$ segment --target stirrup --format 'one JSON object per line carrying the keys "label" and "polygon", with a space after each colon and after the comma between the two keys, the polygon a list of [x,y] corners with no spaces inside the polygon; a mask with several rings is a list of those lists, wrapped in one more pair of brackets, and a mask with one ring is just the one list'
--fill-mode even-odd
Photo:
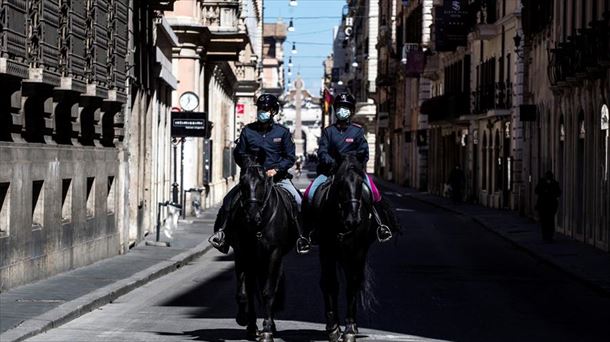
{"label": "stirrup", "polygon": [[215,248],[221,252],[225,254],[228,252],[228,246],[225,241],[225,233],[221,230],[218,231],[208,238],[208,242]]}
{"label": "stirrup", "polygon": [[[311,248],[311,244],[309,240],[303,237],[299,237],[296,244],[296,250],[298,254],[302,255],[307,254],[310,252]],[[302,249],[299,248],[299,243],[303,243],[305,245],[300,247],[304,248]]]}
{"label": "stirrup", "polygon": [[[391,231],[387,225],[382,224],[377,227],[377,231],[376,232],[378,241],[382,243],[385,242],[389,241],[393,236],[393,235]],[[381,231],[385,231],[382,234]],[[386,236],[381,236],[384,235]]]}

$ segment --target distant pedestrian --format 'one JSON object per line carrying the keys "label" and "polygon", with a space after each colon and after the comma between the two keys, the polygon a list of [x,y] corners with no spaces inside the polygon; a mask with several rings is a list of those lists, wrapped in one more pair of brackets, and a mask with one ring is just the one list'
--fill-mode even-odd
{"label": "distant pedestrian", "polygon": [[462,201],[463,195],[463,190],[465,182],[465,176],[463,171],[459,165],[456,165],[454,169],[451,171],[448,182],[451,187],[451,197],[454,203],[458,203]]}
{"label": "distant pedestrian", "polygon": [[535,192],[538,196],[535,208],[539,214],[541,227],[542,239],[547,242],[553,241],[553,236],[555,229],[555,215],[557,211],[559,203],[558,200],[561,194],[559,183],[554,178],[552,171],[547,171],[536,187]]}
{"label": "distant pedestrian", "polygon": [[297,176],[298,179],[301,175],[302,171],[302,163],[303,159],[301,155],[298,155],[295,164]]}

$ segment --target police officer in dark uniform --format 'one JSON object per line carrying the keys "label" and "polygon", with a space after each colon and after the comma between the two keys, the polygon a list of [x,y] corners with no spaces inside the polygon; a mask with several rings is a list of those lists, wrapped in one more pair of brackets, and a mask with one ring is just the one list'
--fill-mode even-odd
{"label": "police officer in dark uniform", "polygon": [[[288,170],[295,164],[295,146],[290,131],[285,127],[274,122],[272,117],[279,112],[279,103],[277,98],[270,94],[263,94],[257,100],[257,121],[249,124],[243,129],[239,138],[234,153],[235,161],[242,169],[248,156],[257,156],[260,162],[266,171],[266,175],[273,178],[275,182],[292,194],[299,209],[301,205],[301,196],[290,180]],[[232,205],[237,202],[239,194],[239,187],[235,186],[225,197],[217,218],[214,229],[215,233],[210,237],[209,242],[221,252],[227,253],[229,247],[225,240],[224,231],[227,227],[227,222]],[[304,237],[300,231],[297,243],[297,252],[302,255],[310,251],[310,241]]]}
{"label": "police officer in dark uniform", "polygon": [[[319,161],[318,176],[312,183],[307,190],[305,194],[310,204],[313,199],[317,188],[327,180],[329,175],[338,167],[337,162],[343,156],[350,153],[355,153],[359,161],[365,166],[369,158],[369,149],[368,144],[365,138],[365,131],[361,125],[351,122],[351,118],[355,111],[355,99],[349,94],[344,93],[339,95],[334,99],[333,107],[336,119],[336,123],[324,128],[320,139],[318,153]],[[380,241],[387,241],[392,237],[392,233],[388,226],[379,223],[377,234]],[[371,179],[367,175],[364,180],[370,189],[376,188],[373,184]],[[307,219],[305,230],[311,231],[311,221]],[[380,202],[381,198],[374,198],[374,202]],[[308,217],[311,215],[303,215]]]}

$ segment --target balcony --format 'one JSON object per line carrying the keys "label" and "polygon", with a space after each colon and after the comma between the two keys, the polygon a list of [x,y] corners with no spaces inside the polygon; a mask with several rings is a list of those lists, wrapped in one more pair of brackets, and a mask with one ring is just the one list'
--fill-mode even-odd
{"label": "balcony", "polygon": [[174,32],[178,35],[181,45],[189,46],[195,46],[205,54],[208,61],[212,62],[227,61],[238,61],[240,52],[244,49],[248,42],[248,37],[243,19],[240,16],[240,2],[237,0],[216,1],[199,0],[200,11],[200,16],[187,18],[183,17],[171,17],[167,18]]}
{"label": "balcony", "polygon": [[439,95],[424,101],[420,107],[420,112],[423,114],[428,115],[429,122],[437,122],[444,121],[449,122],[458,119],[460,116],[468,114],[470,112],[468,100],[468,94],[463,92],[458,93]]}
{"label": "balcony", "polygon": [[533,35],[543,31],[553,22],[554,0],[522,0],[523,7],[522,12],[522,16],[523,30],[526,35]]}
{"label": "balcony", "polygon": [[235,68],[235,73],[237,80],[237,93],[248,94],[253,94],[259,89],[259,85],[257,69],[257,65],[254,61],[254,63],[236,63]]}
{"label": "balcony", "polygon": [[209,41],[206,47],[208,60],[213,61],[238,60],[238,54],[246,46],[248,38],[243,20],[240,17],[240,2],[237,0],[228,0],[224,1],[212,0],[204,0],[200,2],[201,14],[200,20],[210,33]]}
{"label": "balcony", "polygon": [[473,114],[489,114],[489,111],[504,110],[508,110],[512,108],[513,104],[513,97],[512,82],[498,82],[478,87],[471,95],[472,95]]}

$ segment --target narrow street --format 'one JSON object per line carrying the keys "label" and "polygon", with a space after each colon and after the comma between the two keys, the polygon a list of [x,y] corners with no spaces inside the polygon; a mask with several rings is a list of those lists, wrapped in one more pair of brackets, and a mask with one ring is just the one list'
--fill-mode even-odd
{"label": "narrow street", "polygon": [[[405,232],[396,242],[374,246],[370,255],[371,265],[375,271],[376,289],[378,304],[375,312],[360,312],[361,340],[410,341],[439,340],[456,341],[603,341],[608,337],[607,324],[610,319],[610,299],[598,295],[563,274],[528,256],[469,220],[423,204],[395,191],[384,191],[395,205]],[[116,301],[60,327],[31,339],[30,341],[234,341],[244,339],[244,330],[235,323],[234,280],[232,259],[213,250],[191,264],[128,294]],[[301,257],[292,252],[286,260],[288,295],[286,309],[278,315],[279,338],[284,341],[320,341],[325,339],[322,299],[318,286],[318,261],[316,250],[310,255]],[[303,189],[305,182],[302,178],[297,185]]]}

